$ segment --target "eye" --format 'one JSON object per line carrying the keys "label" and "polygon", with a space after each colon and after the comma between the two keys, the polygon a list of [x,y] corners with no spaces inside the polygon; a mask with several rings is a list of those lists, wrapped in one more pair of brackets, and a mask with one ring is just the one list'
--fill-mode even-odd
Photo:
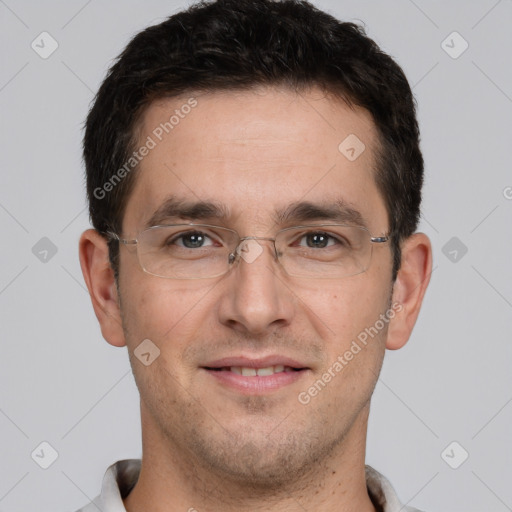
{"label": "eye", "polygon": [[214,245],[212,238],[203,232],[199,231],[189,231],[175,236],[166,243],[169,245],[173,245],[173,244],[189,249],[201,248],[206,246],[210,246]]}
{"label": "eye", "polygon": [[325,248],[329,246],[335,245],[340,243],[340,241],[331,235],[325,232],[320,231],[317,231],[304,234],[299,238],[299,245],[304,246],[304,242],[307,247],[316,249],[320,249]]}

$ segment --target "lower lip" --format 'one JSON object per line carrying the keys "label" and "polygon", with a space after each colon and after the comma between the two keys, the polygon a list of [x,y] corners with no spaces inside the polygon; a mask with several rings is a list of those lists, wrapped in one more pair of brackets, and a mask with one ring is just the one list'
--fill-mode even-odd
{"label": "lower lip", "polygon": [[296,382],[304,376],[307,371],[306,369],[297,371],[285,372],[281,372],[266,376],[245,376],[225,370],[218,371],[201,368],[205,371],[220,383],[226,386],[246,394],[259,394],[274,391]]}

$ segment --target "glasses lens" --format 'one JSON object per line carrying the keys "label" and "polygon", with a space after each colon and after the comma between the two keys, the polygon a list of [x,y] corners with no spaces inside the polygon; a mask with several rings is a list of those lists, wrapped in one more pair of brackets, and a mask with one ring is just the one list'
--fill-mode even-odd
{"label": "glasses lens", "polygon": [[[225,228],[210,225],[190,224],[157,226],[144,230],[138,238],[137,248],[139,261],[143,269],[148,273],[165,278],[184,279],[212,278],[225,274],[233,261],[229,256],[235,251],[239,238],[235,231]],[[300,277],[327,278],[339,278],[363,273],[370,265],[372,246],[369,232],[364,228],[332,224],[310,226],[300,226],[281,230],[277,235],[275,241],[279,261],[287,274]]]}
{"label": "glasses lens", "polygon": [[139,261],[143,269],[148,273],[165,278],[188,279],[214,277],[221,275],[228,270],[230,249],[236,242],[238,237],[235,232],[224,228],[206,225],[187,225],[159,226],[152,227],[142,232],[137,243]]}
{"label": "glasses lens", "polygon": [[355,275],[363,272],[368,268],[371,258],[372,246],[369,233],[366,229],[353,226],[331,225],[319,225],[317,226],[303,226],[286,229],[279,232],[276,238],[276,246],[282,266],[288,274],[301,277],[337,278]]}

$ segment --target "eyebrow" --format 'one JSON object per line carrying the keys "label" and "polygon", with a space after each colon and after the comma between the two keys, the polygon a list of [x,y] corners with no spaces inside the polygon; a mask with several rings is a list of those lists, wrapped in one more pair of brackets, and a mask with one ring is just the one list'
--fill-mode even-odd
{"label": "eyebrow", "polygon": [[344,200],[340,199],[332,202],[313,203],[306,201],[295,202],[286,207],[275,212],[275,218],[276,222],[283,224],[291,221],[296,222],[304,222],[320,220],[332,221],[338,223],[344,223],[365,228],[367,227],[363,217],[361,213],[347,204]]}
{"label": "eyebrow", "polygon": [[222,220],[230,217],[228,209],[224,205],[210,201],[191,201],[178,198],[174,196],[169,196],[151,216],[145,224],[145,228],[180,219],[193,220]]}
{"label": "eyebrow", "polygon": [[[347,204],[342,198],[337,200],[315,203],[307,201],[297,201],[283,208],[278,209],[273,212],[273,219],[278,225],[322,220],[368,228],[361,213]],[[211,201],[192,201],[169,196],[151,216],[145,224],[145,228],[179,220],[202,221],[226,221],[231,215],[229,210],[224,204]]]}

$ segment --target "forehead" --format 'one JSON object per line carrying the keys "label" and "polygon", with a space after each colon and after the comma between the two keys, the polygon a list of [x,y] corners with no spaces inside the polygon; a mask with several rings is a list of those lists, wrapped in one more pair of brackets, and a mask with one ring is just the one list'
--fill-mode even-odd
{"label": "forehead", "polygon": [[217,92],[156,101],[147,108],[140,122],[138,133],[139,145],[148,147],[137,168],[134,187],[128,200],[122,230],[134,233],[143,228],[170,197],[174,203],[185,200],[188,204],[204,202],[217,204],[224,213],[223,221],[230,223],[236,228],[263,229],[276,222],[276,213],[304,202],[313,205],[341,204],[362,216],[370,228],[387,229],[387,217],[383,201],[376,187],[374,178],[377,131],[370,114],[363,109],[348,106],[343,102],[314,89],[300,94],[286,89],[261,88],[248,91]]}

